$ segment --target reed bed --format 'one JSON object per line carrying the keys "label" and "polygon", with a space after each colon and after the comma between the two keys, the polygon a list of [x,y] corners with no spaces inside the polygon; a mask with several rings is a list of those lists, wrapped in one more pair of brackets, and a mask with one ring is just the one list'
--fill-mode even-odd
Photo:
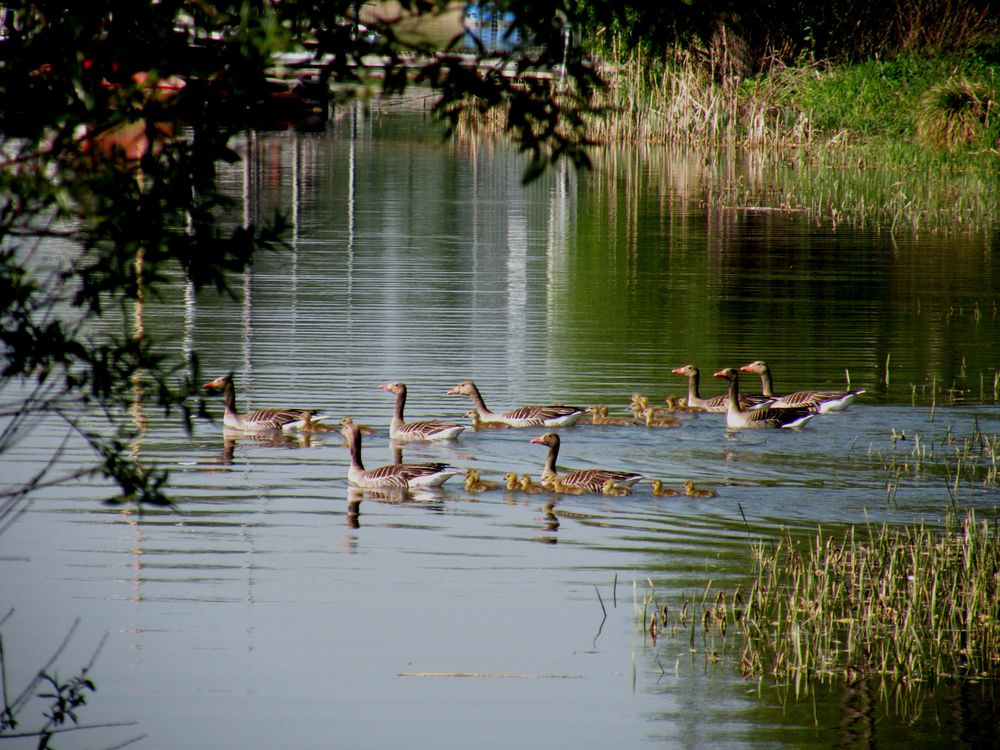
{"label": "reed bed", "polygon": [[977,520],[972,512],[940,533],[922,524],[913,527],[850,529],[839,541],[819,534],[803,548],[787,535],[773,545],[762,543],[753,546],[756,577],[740,621],[745,638],[741,662],[747,675],[827,680],[838,676],[850,681],[874,676],[909,683],[954,679],[978,680],[1000,678],[1000,548],[996,525]]}
{"label": "reed bed", "polygon": [[[1000,223],[1000,185],[995,136],[1000,131],[996,111],[996,81],[978,82],[960,78],[962,96],[939,94],[935,81],[945,74],[944,62],[874,62],[845,69],[816,64],[793,68],[778,66],[753,78],[722,78],[681,49],[667,50],[655,66],[644,52],[613,47],[606,57],[619,62],[601,68],[609,86],[589,99],[562,92],[567,102],[587,102],[583,117],[586,141],[604,147],[626,144],[658,144],[713,149],[739,147],[758,154],[762,168],[709,187],[708,202],[725,208],[775,210],[802,213],[818,223],[884,229],[890,232],[949,234],[992,233]],[[460,117],[459,134],[503,134],[507,121],[496,109],[484,115],[470,102]],[[928,148],[929,133],[945,130],[947,148]],[[939,113],[944,125],[936,125],[929,114]]]}
{"label": "reed bed", "polygon": [[850,527],[838,539],[818,531],[813,538],[796,540],[788,531],[777,540],[752,543],[753,578],[746,593],[738,586],[731,595],[708,584],[698,603],[685,602],[677,613],[655,603],[655,594],[647,595],[640,610],[644,632],[653,642],[664,635],[689,634],[691,651],[703,651],[707,660],[718,661],[725,655],[735,658],[747,679],[769,679],[779,686],[807,693],[811,684],[873,680],[900,690],[945,681],[977,682],[1000,679],[1000,541],[996,524],[979,520],[971,510],[962,519],[951,513],[943,529],[922,524],[900,528],[881,526]]}
{"label": "reed bed", "polygon": [[626,54],[616,46],[610,56],[623,62],[607,71],[608,88],[598,99],[595,114],[591,117],[589,135],[596,143],[650,143],[712,145],[733,145],[766,147],[807,145],[813,142],[813,130],[807,113],[788,101],[786,90],[792,71],[774,71],[765,78],[748,81],[733,79],[718,81],[710,69],[696,63],[686,51],[679,49],[669,51],[660,66],[650,66],[648,57],[636,49]]}
{"label": "reed bed", "polygon": [[802,213],[818,224],[882,230],[892,234],[933,234],[945,236],[991,234],[1000,221],[1000,183],[995,176],[983,172],[955,171],[915,162],[909,167],[889,163],[872,148],[861,146],[841,146],[815,145],[809,152],[778,155],[767,172],[768,182],[761,182],[752,174],[720,187],[714,197],[719,206],[736,209],[763,208]]}

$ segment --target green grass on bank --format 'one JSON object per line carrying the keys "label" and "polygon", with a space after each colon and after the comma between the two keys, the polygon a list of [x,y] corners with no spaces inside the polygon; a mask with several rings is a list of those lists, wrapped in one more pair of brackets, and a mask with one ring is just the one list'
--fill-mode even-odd
{"label": "green grass on bank", "polygon": [[[738,147],[753,150],[759,169],[728,182],[708,198],[719,206],[801,212],[816,222],[874,227],[891,232],[992,235],[1000,225],[1000,40],[991,47],[939,56],[911,55],[890,60],[872,59],[852,65],[818,62],[792,67],[776,65],[763,74],[721,81],[689,52],[677,48],[657,61],[641,50],[610,49],[608,59],[621,61],[605,70],[610,87],[597,95],[587,137],[598,146],[671,145],[709,149]],[[501,116],[481,117],[471,105],[460,129],[500,135],[507,124]]]}
{"label": "green grass on bank", "polygon": [[[963,233],[996,231],[1000,217],[1000,50],[984,52],[868,61],[854,65],[811,64],[793,68],[779,67],[750,78],[720,82],[679,52],[656,68],[636,51],[613,72],[605,111],[593,121],[593,139],[601,144],[652,143],[710,147],[739,146],[758,150],[795,169],[763,171],[781,184],[734,183],[716,197],[722,205],[804,211],[816,220],[886,227],[894,231]],[[768,194],[781,197],[773,206],[765,199]]]}
{"label": "green grass on bank", "polygon": [[927,108],[922,103],[935,88],[966,80],[977,85],[982,101],[976,116],[977,125],[967,142],[953,144],[952,159],[961,151],[998,161],[1000,130],[1000,51],[985,56],[966,54],[923,58],[914,56],[888,61],[876,59],[853,65],[812,64],[799,67],[778,67],[749,78],[720,82],[681,51],[651,67],[645,54],[635,51],[610,76],[612,86],[603,115],[594,120],[594,136],[601,142],[633,141],[796,146],[874,142],[918,145],[919,123]]}

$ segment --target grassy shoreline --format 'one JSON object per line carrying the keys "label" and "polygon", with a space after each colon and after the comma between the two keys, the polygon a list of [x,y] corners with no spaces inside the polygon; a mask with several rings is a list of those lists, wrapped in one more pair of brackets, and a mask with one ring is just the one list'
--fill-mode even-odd
{"label": "grassy shoreline", "polygon": [[765,183],[735,183],[717,196],[720,205],[739,208],[750,206],[805,213],[816,221],[887,227],[892,231],[951,233],[992,233],[1000,223],[1000,66],[969,56],[875,60],[851,66],[810,65],[798,68],[777,67],[766,74],[722,84],[678,53],[658,71],[650,71],[635,52],[613,74],[603,113],[593,120],[592,138],[598,143],[660,143],[706,147],[735,146],[757,151],[771,168],[757,172]]}
{"label": "grassy shoreline", "polygon": [[[607,57],[622,61],[605,72],[610,86],[595,99],[586,136],[599,151],[622,146],[671,146],[701,149],[740,148],[752,152],[763,167],[712,196],[719,206],[803,212],[813,221],[884,228],[892,232],[992,235],[1000,225],[1000,66],[997,51],[985,56],[962,54],[867,61],[853,65],[811,64],[793,68],[774,65],[770,71],[750,77],[720,81],[680,49],[653,65],[643,52],[611,49]],[[499,135],[507,124],[494,113],[489,119],[466,118],[464,122],[471,132]]]}

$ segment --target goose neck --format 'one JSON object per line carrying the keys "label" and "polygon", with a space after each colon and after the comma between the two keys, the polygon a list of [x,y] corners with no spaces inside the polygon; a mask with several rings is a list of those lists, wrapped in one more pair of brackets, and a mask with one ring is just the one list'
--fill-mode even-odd
{"label": "goose neck", "polygon": [[773,389],[772,375],[769,368],[765,366],[760,373],[762,393],[765,397],[772,398],[777,398],[777,397]]}
{"label": "goose neck", "polygon": [[738,374],[734,372],[729,380],[728,399],[727,409],[732,413],[742,413],[739,392],[739,381]]}
{"label": "goose neck", "polygon": [[557,461],[559,450],[559,442],[554,442],[549,446],[542,473],[542,477],[546,479],[553,478],[557,478],[558,474],[556,470]]}
{"label": "goose neck", "polygon": [[493,412],[489,410],[477,386],[471,384],[469,396],[473,403],[475,408],[484,419],[489,419],[489,417],[494,416]]}
{"label": "goose neck", "polygon": [[397,425],[405,422],[403,417],[406,398],[406,389],[402,388],[396,395],[393,420]]}
{"label": "goose neck", "polygon": [[237,413],[235,390],[235,387],[232,376],[225,378],[224,385],[224,406],[226,411],[233,414]]}
{"label": "goose neck", "polygon": [[688,376],[688,397],[689,403],[695,403],[701,400],[699,391],[700,381],[700,372],[695,368]]}
{"label": "goose neck", "polygon": [[363,472],[364,468],[361,457],[361,439],[360,429],[355,425],[353,425],[346,431],[345,436],[350,455],[350,459],[352,467]]}

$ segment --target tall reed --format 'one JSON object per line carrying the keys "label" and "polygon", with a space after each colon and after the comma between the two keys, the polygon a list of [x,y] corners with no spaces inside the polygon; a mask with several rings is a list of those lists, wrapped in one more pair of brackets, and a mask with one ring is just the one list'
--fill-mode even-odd
{"label": "tall reed", "polygon": [[599,100],[598,114],[591,118],[590,135],[596,143],[653,143],[719,145],[801,145],[811,142],[812,133],[807,115],[793,106],[778,103],[784,76],[778,72],[754,82],[718,81],[712,76],[712,71],[697,63],[687,51],[676,49],[669,51],[658,66],[651,66],[648,57],[638,50],[624,51],[614,46],[610,57],[623,61],[607,71],[609,87]]}
{"label": "tall reed", "polygon": [[[1000,679],[1000,537],[996,523],[979,520],[971,510],[961,519],[951,513],[943,529],[934,529],[922,523],[902,528],[883,526],[850,527],[837,539],[819,531],[809,539],[796,539],[788,532],[776,540],[753,543],[753,579],[746,594],[738,587],[732,595],[713,590],[711,581],[701,596],[701,646],[712,659],[728,647],[737,650],[739,663],[746,678],[768,678],[797,692],[808,691],[810,683],[875,679],[906,687],[946,680],[980,681]],[[679,616],[672,631],[667,628],[668,605],[654,605],[650,595],[641,610],[645,632],[651,638],[690,630],[691,650],[697,650],[694,624]]]}
{"label": "tall reed", "polygon": [[927,527],[851,529],[838,541],[818,533],[805,549],[787,535],[775,545],[759,544],[754,547],[756,576],[743,618],[745,638],[742,663],[750,674],[783,676],[806,675],[823,680],[842,675],[847,680],[875,676],[911,682],[949,678],[976,679],[1000,677],[1000,549],[996,525],[978,521],[972,511],[960,522],[951,522],[941,534]]}

